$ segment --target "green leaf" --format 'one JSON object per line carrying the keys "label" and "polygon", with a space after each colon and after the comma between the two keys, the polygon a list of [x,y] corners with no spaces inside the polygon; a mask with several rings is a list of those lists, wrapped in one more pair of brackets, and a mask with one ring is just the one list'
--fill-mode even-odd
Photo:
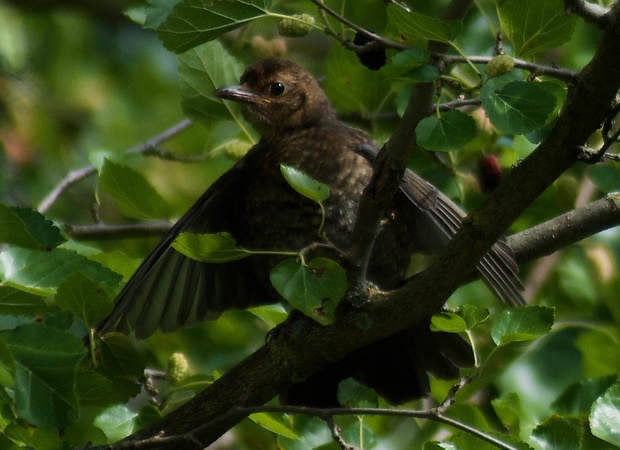
{"label": "green leaf", "polygon": [[61,236],[60,231],[52,222],[39,213],[31,209],[27,208],[10,207],[0,203],[0,242],[28,248],[39,249],[51,249],[65,242],[65,239]]}
{"label": "green leaf", "polygon": [[238,122],[242,121],[240,111],[230,102],[224,102],[212,94],[218,88],[237,84],[244,69],[243,65],[227,51],[223,47],[217,40],[195,48],[179,56],[179,73],[181,84],[182,104],[184,112],[193,119],[210,124],[217,120],[233,119]]}
{"label": "green leaf", "polygon": [[603,440],[616,446],[620,446],[620,383],[617,382],[607,390],[603,396],[599,397],[593,406],[590,416],[590,427],[593,435]]}
{"label": "green leaf", "polygon": [[554,321],[554,309],[540,306],[523,306],[505,309],[498,317],[493,324],[491,334],[494,341],[497,345],[523,341],[533,340],[549,332]]}
{"label": "green leaf", "polygon": [[491,401],[491,403],[496,414],[506,428],[513,430],[518,430],[520,425],[522,413],[521,406],[521,401],[518,395],[513,392],[500,394],[501,396]]}
{"label": "green leaf", "polygon": [[281,323],[288,317],[288,313],[286,311],[283,307],[281,303],[276,303],[278,304],[267,305],[249,308],[245,310],[259,318],[263,321],[271,328],[272,328]]}
{"label": "green leaf", "polygon": [[352,378],[348,378],[338,383],[337,397],[340,404],[341,405],[346,408],[378,408],[378,401],[377,394],[370,388],[361,384]]}
{"label": "green leaf", "polygon": [[149,0],[145,10],[144,28],[154,29],[164,22],[166,18],[173,8],[178,2],[178,0]]}
{"label": "green leaf", "polygon": [[564,3],[562,0],[505,0],[498,3],[498,14],[502,28],[513,45],[517,55],[525,57],[558,47],[570,39],[576,26],[576,18],[574,14],[566,15]]}
{"label": "green leaf", "polygon": [[113,306],[112,300],[104,288],[92,279],[80,272],[77,272],[70,275],[63,281],[59,287],[55,298],[57,305],[66,310],[71,311],[87,328],[91,328],[105,318],[112,312]]}
{"label": "green leaf", "polygon": [[[63,448],[63,444],[59,435],[59,430],[44,427],[36,428],[23,423],[12,422],[6,427],[0,435],[5,434],[15,440],[26,445],[17,447],[16,450],[19,449],[29,448],[39,450],[57,450]],[[6,448],[10,449],[14,447],[6,447],[0,444],[0,448],[4,449]]]}
{"label": "green leaf", "polygon": [[281,164],[280,169],[288,184],[297,192],[301,195],[318,203],[321,203],[327,199],[330,194],[330,190],[328,186],[311,178],[295,167]]}
{"label": "green leaf", "polygon": [[98,373],[84,370],[77,370],[76,377],[75,390],[77,401],[81,408],[89,406],[100,406],[109,405],[113,403],[115,399],[113,392],[113,381]]}
{"label": "green leaf", "polygon": [[530,439],[537,449],[544,450],[580,450],[583,432],[579,421],[575,419],[568,419],[557,415],[553,415],[538,425],[533,431]]}
{"label": "green leaf", "polygon": [[283,414],[265,413],[257,413],[249,416],[250,420],[251,420],[259,425],[263,428],[272,432],[279,436],[291,439],[299,439],[299,437],[290,427],[283,418]]}
{"label": "green leaf", "polygon": [[490,313],[488,309],[483,307],[472,305],[465,304],[459,307],[458,313],[465,321],[468,329],[472,329],[477,325],[483,322],[488,318]]}
{"label": "green leaf", "polygon": [[[329,324],[333,319],[333,312],[337,303],[342,297],[346,290],[346,272],[335,262],[326,258],[315,258],[306,266],[293,259],[288,259],[280,263],[271,271],[270,280],[277,292],[292,306],[311,318],[322,324]],[[330,301],[324,303],[325,299]]]}
{"label": "green leaf", "polygon": [[596,186],[605,192],[614,192],[618,191],[620,184],[620,171],[617,166],[604,164],[599,164],[594,166],[589,167],[588,174],[589,178],[593,181]]}
{"label": "green leaf", "polygon": [[552,410],[560,414],[575,416],[585,416],[589,415],[593,404],[617,379],[616,374],[601,378],[590,378],[568,386],[556,399],[552,405]]}
{"label": "green leaf", "polygon": [[253,252],[237,247],[235,239],[228,232],[221,232],[213,234],[200,234],[185,232],[180,234],[172,244],[173,248],[188,257],[201,262],[218,263],[223,263],[242,259],[252,254]]}
{"label": "green leaf", "polygon": [[417,144],[429,150],[444,151],[451,151],[461,149],[476,136],[476,125],[474,119],[458,110],[452,110],[443,114],[431,116],[421,120],[416,129],[416,140]]}
{"label": "green leaf", "polygon": [[137,414],[126,407],[122,405],[114,405],[104,410],[95,418],[94,423],[95,426],[103,431],[106,436],[110,441],[115,442],[127,436],[133,432]]}
{"label": "green leaf", "polygon": [[434,81],[440,78],[440,71],[436,66],[432,65],[423,65],[423,66],[415,68],[409,71],[403,75],[402,79],[410,82],[419,83],[426,83]]}
{"label": "green leaf", "polygon": [[481,89],[481,103],[492,124],[500,131],[509,134],[523,134],[543,127],[548,118],[555,108],[556,102],[555,96],[543,88],[531,82],[515,81],[509,83],[497,90],[498,82],[502,78],[488,80]]}
{"label": "green leaf", "polygon": [[14,374],[15,384],[15,404],[18,415],[35,426],[63,427],[71,423],[77,416],[77,404],[74,392],[74,368],[86,353],[86,349],[79,338],[71,334],[46,326],[34,324],[21,325],[5,335],[5,341],[14,358],[15,364]]}
{"label": "green leaf", "polygon": [[41,315],[48,311],[49,308],[46,302],[39,296],[35,295],[10,287],[0,287],[0,315],[25,316],[31,316]]}
{"label": "green leaf", "polygon": [[140,355],[133,347],[128,337],[119,333],[110,333],[103,336],[98,342],[102,367],[106,376],[113,381],[112,397],[116,403],[123,403],[139,393],[141,386],[137,381],[143,376],[144,368],[144,363]]}
{"label": "green leaf", "polygon": [[110,292],[114,292],[118,289],[121,279],[119,275],[84,257],[72,251],[58,248],[48,252],[41,252],[20,248],[10,248],[0,252],[0,278],[2,285],[11,287],[37,295],[48,296],[54,295],[58,287],[67,276],[76,272],[81,272],[96,280]]}
{"label": "green leaf", "polygon": [[401,51],[393,55],[392,62],[395,67],[402,67],[411,68],[423,66],[427,64],[430,58],[430,54],[428,50],[424,49],[413,48],[407,50]]}
{"label": "green leaf", "polygon": [[467,331],[467,325],[464,319],[457,314],[445,311],[440,313],[433,315],[431,319],[431,331],[440,331],[454,333],[459,333]]}
{"label": "green leaf", "polygon": [[271,0],[183,0],[176,5],[161,24],[157,28],[158,35],[166,48],[176,53],[182,53],[208,41],[212,40],[246,23],[256,19],[268,16],[268,10],[272,4]]}
{"label": "green leaf", "polygon": [[575,347],[580,350],[583,358],[582,369],[586,377],[600,377],[617,373],[618,365],[620,358],[620,349],[617,344],[618,340],[618,329],[612,325],[611,329],[607,329],[603,325],[599,325],[594,329],[580,333],[575,342]]}
{"label": "green leaf", "polygon": [[122,213],[128,217],[139,219],[163,218],[168,219],[172,214],[172,209],[141,174],[125,165],[119,164],[106,159],[99,177],[99,189],[110,195],[115,205]]}
{"label": "green leaf", "polygon": [[455,31],[451,25],[438,19],[415,12],[408,12],[403,9],[393,5],[389,5],[387,9],[389,23],[396,31],[407,39],[412,40],[431,40],[439,42],[448,43],[454,38]]}

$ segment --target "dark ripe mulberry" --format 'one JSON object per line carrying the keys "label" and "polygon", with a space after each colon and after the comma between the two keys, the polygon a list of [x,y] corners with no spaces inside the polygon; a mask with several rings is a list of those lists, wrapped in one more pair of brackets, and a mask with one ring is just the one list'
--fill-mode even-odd
{"label": "dark ripe mulberry", "polygon": [[492,192],[500,183],[503,173],[503,169],[500,164],[498,156],[494,154],[490,154],[483,157],[479,160],[480,184],[483,192]]}
{"label": "dark ripe mulberry", "polygon": [[[361,64],[371,70],[378,70],[386,64],[386,53],[384,48],[374,48],[361,52],[355,52]],[[353,44],[361,47],[374,41],[362,33],[357,32],[353,41]]]}

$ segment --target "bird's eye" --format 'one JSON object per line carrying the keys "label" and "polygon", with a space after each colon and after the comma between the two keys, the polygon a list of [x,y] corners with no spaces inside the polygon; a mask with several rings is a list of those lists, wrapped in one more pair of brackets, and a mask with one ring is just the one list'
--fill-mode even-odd
{"label": "bird's eye", "polygon": [[274,82],[270,87],[270,93],[274,96],[278,96],[282,95],[285,91],[285,87],[283,83],[279,82]]}

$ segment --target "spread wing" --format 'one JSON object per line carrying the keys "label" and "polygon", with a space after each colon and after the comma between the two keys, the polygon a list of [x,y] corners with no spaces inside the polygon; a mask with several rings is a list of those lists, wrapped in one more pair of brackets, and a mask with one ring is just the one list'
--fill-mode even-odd
{"label": "spread wing", "polygon": [[227,231],[234,235],[239,213],[244,206],[240,203],[244,197],[245,181],[244,182],[243,159],[216,181],[178,221],[146,258],[118,295],[113,312],[96,329],[101,334],[115,330],[133,331],[138,339],[148,337],[158,328],[165,332],[173,331],[181,327],[194,324],[206,318],[216,318],[223,310],[247,307],[268,302],[270,298],[254,275],[249,258],[222,264],[214,264],[195,261],[174,250],[171,245],[181,232],[208,233]]}
{"label": "spread wing", "polygon": [[[452,238],[460,229],[462,220],[466,215],[458,206],[436,188],[410,170],[406,170],[398,195],[404,195],[409,202],[419,211],[423,213],[423,217],[418,218],[420,229],[426,229],[429,236],[423,237],[430,242],[438,242],[437,231],[442,235],[445,241]],[[521,292],[523,286],[517,275],[518,267],[514,259],[512,250],[502,238],[494,245],[478,264],[476,268],[488,286],[505,302],[512,305],[523,305],[524,301]],[[358,148],[358,152],[373,162],[379,150],[374,146],[364,144]],[[428,225],[434,225],[434,229]]]}

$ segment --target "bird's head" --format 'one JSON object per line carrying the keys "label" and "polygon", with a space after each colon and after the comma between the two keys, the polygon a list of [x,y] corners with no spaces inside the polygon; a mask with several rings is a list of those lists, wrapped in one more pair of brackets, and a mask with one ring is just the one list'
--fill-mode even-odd
{"label": "bird's head", "polygon": [[286,131],[314,126],[325,120],[333,120],[335,115],[329,101],[313,76],[304,69],[296,64],[286,60],[273,59],[260,61],[247,67],[240,79],[240,85],[222,88],[215,91],[214,95],[221,98],[236,101],[241,105],[244,116],[264,138],[269,139],[281,133]]}

